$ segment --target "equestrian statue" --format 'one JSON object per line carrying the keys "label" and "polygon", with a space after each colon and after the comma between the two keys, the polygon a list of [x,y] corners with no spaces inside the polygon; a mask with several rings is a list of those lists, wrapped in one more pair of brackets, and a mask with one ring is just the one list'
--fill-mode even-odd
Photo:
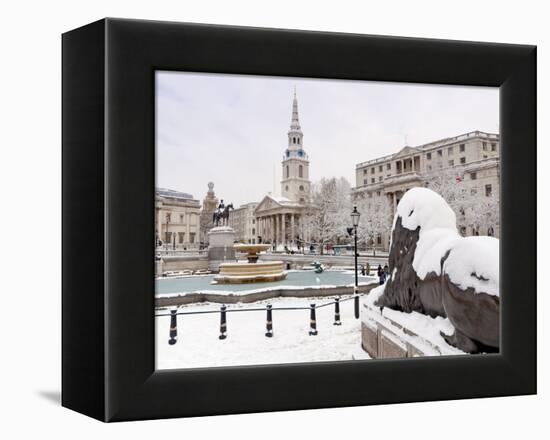
{"label": "equestrian statue", "polygon": [[223,199],[222,199],[216,210],[213,214],[213,222],[217,228],[217,226],[228,226],[229,211],[234,209],[232,202],[225,207]]}

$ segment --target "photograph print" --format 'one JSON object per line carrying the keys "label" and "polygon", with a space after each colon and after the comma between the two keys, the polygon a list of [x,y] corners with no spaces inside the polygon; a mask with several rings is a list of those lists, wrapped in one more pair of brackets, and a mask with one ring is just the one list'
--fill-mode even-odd
{"label": "photograph print", "polygon": [[499,251],[500,193],[499,88],[159,71],[155,75],[156,180],[155,197],[155,287],[156,369],[172,369],[358,360],[458,355],[486,356],[500,351]]}

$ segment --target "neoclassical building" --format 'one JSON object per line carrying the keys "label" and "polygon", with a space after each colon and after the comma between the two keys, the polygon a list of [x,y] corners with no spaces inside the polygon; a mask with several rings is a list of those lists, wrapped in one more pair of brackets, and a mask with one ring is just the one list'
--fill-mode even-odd
{"label": "neoclassical building", "polygon": [[[499,195],[500,179],[499,134],[477,131],[467,133],[435,141],[414,147],[406,146],[396,153],[356,164],[356,186],[351,190],[354,198],[362,197],[370,199],[384,196],[389,199],[394,213],[397,205],[403,195],[408,189],[419,186],[430,186],[430,182],[449,170],[455,170],[456,176],[472,197]],[[464,235],[492,235],[499,236],[499,224],[495,224],[490,231],[478,231],[469,226],[463,227],[460,232]],[[378,237],[378,243],[387,250],[390,237]]]}
{"label": "neoclassical building", "polygon": [[200,202],[190,194],[163,188],[157,188],[155,192],[155,233],[157,245],[161,242],[165,248],[176,249],[193,249],[198,247],[198,243],[200,222]]}
{"label": "neoclassical building", "polygon": [[266,195],[257,206],[254,212],[257,228],[258,241],[267,242],[282,246],[294,246],[298,237],[302,240],[309,240],[302,226],[302,220],[309,207],[311,184],[309,177],[309,158],[303,147],[303,140],[304,136],[299,122],[298,103],[295,90],[294,92],[290,129],[287,134],[288,142],[283,157],[282,164],[281,197],[277,197],[271,194]]}
{"label": "neoclassical building", "polygon": [[235,237],[239,242],[246,243],[250,243],[254,244],[257,243],[257,230],[255,214],[255,210],[258,205],[258,202],[251,202],[240,206],[240,207],[230,211],[229,212],[228,224],[235,230]]}

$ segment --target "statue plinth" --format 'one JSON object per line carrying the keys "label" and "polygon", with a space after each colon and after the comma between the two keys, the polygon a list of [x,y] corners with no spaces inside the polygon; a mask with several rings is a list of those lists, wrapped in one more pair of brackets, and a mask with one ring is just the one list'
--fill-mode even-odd
{"label": "statue plinth", "polygon": [[234,229],[228,226],[219,226],[213,228],[207,233],[209,244],[208,252],[209,266],[209,270],[213,272],[219,272],[219,265],[227,261],[235,261],[235,251],[233,246],[235,238],[235,233]]}

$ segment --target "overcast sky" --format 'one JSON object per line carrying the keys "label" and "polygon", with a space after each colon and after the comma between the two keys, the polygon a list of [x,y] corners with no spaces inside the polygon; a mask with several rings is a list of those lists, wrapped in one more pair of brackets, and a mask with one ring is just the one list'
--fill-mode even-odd
{"label": "overcast sky", "polygon": [[476,130],[498,133],[499,109],[498,88],[421,85],[357,81],[304,79],[235,75],[196,74],[173,72],[156,72],[157,114],[157,186],[188,192],[201,201],[206,194],[208,181],[214,182],[217,197],[236,206],[253,201],[259,201],[268,191],[280,196],[281,160],[287,145],[287,134],[291,118],[293,91],[296,85],[301,128],[304,134],[303,146],[310,157],[310,180],[315,181],[323,177],[346,177],[354,187],[354,170],[357,163],[399,151],[405,145],[413,146]]}

